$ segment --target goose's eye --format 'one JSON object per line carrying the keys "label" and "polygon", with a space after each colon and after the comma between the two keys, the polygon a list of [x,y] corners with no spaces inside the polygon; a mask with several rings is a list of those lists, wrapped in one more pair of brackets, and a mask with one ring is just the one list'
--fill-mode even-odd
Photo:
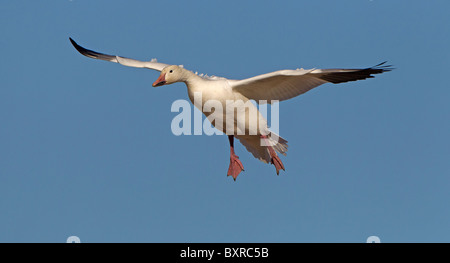
{"label": "goose's eye", "polygon": [[173,73],[173,70],[170,70],[169,73]]}

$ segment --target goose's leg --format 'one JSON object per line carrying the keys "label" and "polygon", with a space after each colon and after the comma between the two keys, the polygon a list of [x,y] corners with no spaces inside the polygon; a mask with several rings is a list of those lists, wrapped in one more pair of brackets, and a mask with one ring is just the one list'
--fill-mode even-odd
{"label": "goose's leg", "polygon": [[244,168],[238,156],[235,154],[234,149],[234,137],[233,135],[229,135],[228,137],[230,145],[230,163],[228,171],[227,176],[232,176],[235,181],[240,172],[244,170]]}
{"label": "goose's leg", "polygon": [[279,170],[285,170],[285,168],[282,162],[276,153],[272,146],[270,146],[267,136],[263,135],[261,135],[261,138],[265,139],[271,158],[271,163],[275,166],[277,175],[279,175]]}

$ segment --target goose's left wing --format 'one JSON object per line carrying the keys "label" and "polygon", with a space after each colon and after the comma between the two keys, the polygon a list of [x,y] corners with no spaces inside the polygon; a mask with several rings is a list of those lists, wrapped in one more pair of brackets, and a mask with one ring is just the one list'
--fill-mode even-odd
{"label": "goose's left wing", "polygon": [[373,67],[361,69],[313,69],[307,70],[303,69],[291,70],[283,70],[265,74],[242,80],[231,81],[230,84],[233,90],[238,92],[250,99],[252,99],[259,103],[266,101],[271,104],[273,100],[283,101],[295,97],[308,91],[322,84],[330,82],[336,84],[351,81],[362,80],[368,78],[373,78],[372,74],[378,74],[392,70],[391,66],[385,66],[383,62]]}

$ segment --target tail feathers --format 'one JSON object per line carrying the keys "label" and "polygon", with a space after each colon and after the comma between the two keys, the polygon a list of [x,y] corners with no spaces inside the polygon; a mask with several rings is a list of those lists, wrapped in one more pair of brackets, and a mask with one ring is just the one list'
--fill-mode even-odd
{"label": "tail feathers", "polygon": [[279,153],[283,154],[285,156],[288,149],[287,141],[283,138],[278,135],[279,134],[271,133],[269,139],[271,143],[272,145],[273,143],[273,148]]}
{"label": "tail feathers", "polygon": [[263,141],[259,136],[252,136],[248,135],[244,136],[236,136],[248,151],[257,159],[265,163],[270,163],[271,157],[267,146],[272,146],[277,152],[286,156],[287,148],[288,148],[287,141],[281,137],[276,134],[272,133],[268,136],[269,140],[268,144],[264,139]]}

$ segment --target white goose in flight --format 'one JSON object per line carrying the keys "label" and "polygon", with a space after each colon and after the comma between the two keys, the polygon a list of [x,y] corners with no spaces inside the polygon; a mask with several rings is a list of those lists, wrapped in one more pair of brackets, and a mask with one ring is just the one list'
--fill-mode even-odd
{"label": "white goose in flight", "polygon": [[[239,104],[234,105],[237,109],[237,114],[234,110],[228,114],[224,111],[219,113],[204,110],[205,103],[212,100],[221,102],[223,110],[227,107],[227,102],[247,102],[253,99],[258,103],[270,103],[290,99],[306,92],[322,84],[329,83],[334,84],[371,78],[373,74],[378,74],[392,70],[391,66],[386,66],[384,62],[373,67],[360,69],[310,69],[282,70],[269,73],[242,80],[233,80],[224,78],[200,76],[179,66],[160,63],[154,59],[150,61],[141,61],[123,57],[104,54],[86,49],[77,44],[73,39],[69,38],[74,47],[83,55],[88,57],[118,63],[125,66],[150,69],[162,72],[153,84],[154,87],[180,82],[186,83],[189,98],[193,104],[195,94],[201,94],[202,105],[196,105],[212,123],[215,127],[228,135],[230,146],[230,162],[227,176],[232,176],[234,181],[244,168],[234,150],[234,136],[238,139],[254,157],[265,163],[270,163],[275,165],[277,175],[281,169],[286,170],[276,152],[286,155],[287,147],[287,141],[275,134],[270,132],[265,119],[253,104],[246,103],[244,108]],[[256,112],[257,118],[249,118],[251,112]],[[227,129],[227,124],[232,125],[231,129]]]}

